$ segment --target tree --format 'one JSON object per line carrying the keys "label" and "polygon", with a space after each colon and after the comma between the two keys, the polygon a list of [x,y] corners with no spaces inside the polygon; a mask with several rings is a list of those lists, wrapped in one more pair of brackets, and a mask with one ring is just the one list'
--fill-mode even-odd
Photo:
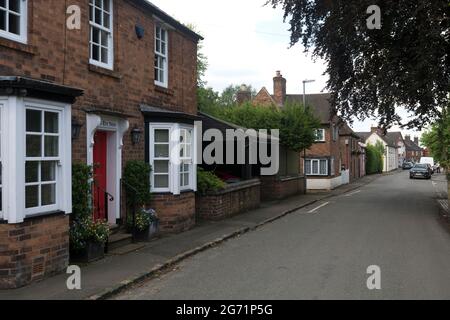
{"label": "tree", "polygon": [[[220,97],[220,99],[219,103],[224,106],[230,106],[236,104],[237,100],[237,94],[240,90],[241,89],[241,85],[235,85],[231,84],[226,88],[223,91]],[[255,97],[257,93],[255,89],[250,85],[246,85],[248,90],[251,92],[252,97]]]}
{"label": "tree", "polygon": [[[449,100],[448,93],[450,74],[450,54],[449,4],[448,0],[417,1],[403,0],[297,0],[268,0],[267,4],[284,9],[284,20],[290,20],[291,46],[299,42],[303,43],[306,51],[312,51],[314,57],[325,59],[329,73],[328,89],[333,92],[331,102],[342,117],[350,121],[355,114],[360,119],[379,117],[380,126],[387,128],[396,124],[406,127],[421,129],[441,116],[441,107],[446,106]],[[368,29],[368,7],[377,3],[381,10],[381,29]],[[412,114],[408,121],[403,123],[396,111],[396,107],[403,107]]]}
{"label": "tree", "polygon": [[369,174],[373,174],[382,173],[383,169],[383,154],[378,147],[368,144],[366,148],[366,173]]}
{"label": "tree", "polygon": [[[202,52],[203,48],[203,44],[200,40],[197,47],[197,84],[199,88],[203,88],[206,87],[207,83],[204,79],[208,66],[208,59],[204,53]],[[193,31],[201,35],[201,33],[199,32],[197,27],[193,24],[187,24],[186,27],[187,27]]]}

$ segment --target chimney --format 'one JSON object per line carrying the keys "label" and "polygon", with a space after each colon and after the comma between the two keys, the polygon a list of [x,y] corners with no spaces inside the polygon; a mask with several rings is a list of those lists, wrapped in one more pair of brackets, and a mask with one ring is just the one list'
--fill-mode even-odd
{"label": "chimney", "polygon": [[251,92],[248,87],[244,84],[242,84],[239,91],[238,91],[236,99],[238,105],[242,105],[243,103],[251,101],[252,98],[251,93]]}
{"label": "chimney", "polygon": [[411,141],[411,136],[409,135],[405,135],[405,140],[410,141]]}
{"label": "chimney", "polygon": [[379,128],[377,127],[371,127],[371,133],[374,133],[379,132]]}
{"label": "chimney", "polygon": [[419,146],[419,139],[420,138],[416,137],[414,139],[415,144],[418,146]]}
{"label": "chimney", "polygon": [[275,76],[273,80],[274,82],[274,99],[277,104],[277,105],[282,106],[285,104],[286,98],[286,79],[282,76],[280,71],[277,71]]}

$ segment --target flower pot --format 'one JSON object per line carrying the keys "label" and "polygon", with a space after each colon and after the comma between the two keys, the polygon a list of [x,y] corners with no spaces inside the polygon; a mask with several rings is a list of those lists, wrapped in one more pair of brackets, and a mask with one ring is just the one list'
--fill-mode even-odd
{"label": "flower pot", "polygon": [[150,237],[150,227],[148,227],[144,230],[135,230],[134,235],[134,241],[141,242],[148,242]]}
{"label": "flower pot", "polygon": [[103,243],[95,243],[89,242],[84,250],[82,250],[78,252],[71,253],[71,254],[70,258],[71,262],[84,263],[90,263],[99,260],[103,259],[105,255],[105,244]]}

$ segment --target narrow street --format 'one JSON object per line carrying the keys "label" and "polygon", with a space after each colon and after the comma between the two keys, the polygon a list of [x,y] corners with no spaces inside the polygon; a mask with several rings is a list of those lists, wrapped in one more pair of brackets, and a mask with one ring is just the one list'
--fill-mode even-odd
{"label": "narrow street", "polygon": [[[356,191],[320,202],[303,209],[253,232],[227,242],[220,246],[197,255],[179,265],[171,272],[143,284],[119,295],[115,299],[335,299],[450,299],[450,230],[438,218],[436,183],[426,180],[410,180],[407,171],[382,177]],[[373,265],[380,266],[382,290],[369,291],[366,284],[368,277],[367,268]],[[432,179],[442,180],[442,176],[436,176]]]}

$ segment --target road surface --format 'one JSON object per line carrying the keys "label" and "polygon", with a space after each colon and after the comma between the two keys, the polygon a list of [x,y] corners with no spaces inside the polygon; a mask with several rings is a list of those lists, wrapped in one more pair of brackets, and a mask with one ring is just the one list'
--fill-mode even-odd
{"label": "road surface", "polygon": [[[450,230],[439,220],[436,202],[437,192],[431,180],[409,180],[408,171],[382,177],[359,190],[312,205],[255,231],[227,242],[220,246],[197,255],[183,262],[171,272],[133,288],[119,295],[115,299],[330,299],[450,299]],[[370,276],[367,272],[368,266],[379,266],[381,273],[381,290],[368,290],[367,281]]]}

